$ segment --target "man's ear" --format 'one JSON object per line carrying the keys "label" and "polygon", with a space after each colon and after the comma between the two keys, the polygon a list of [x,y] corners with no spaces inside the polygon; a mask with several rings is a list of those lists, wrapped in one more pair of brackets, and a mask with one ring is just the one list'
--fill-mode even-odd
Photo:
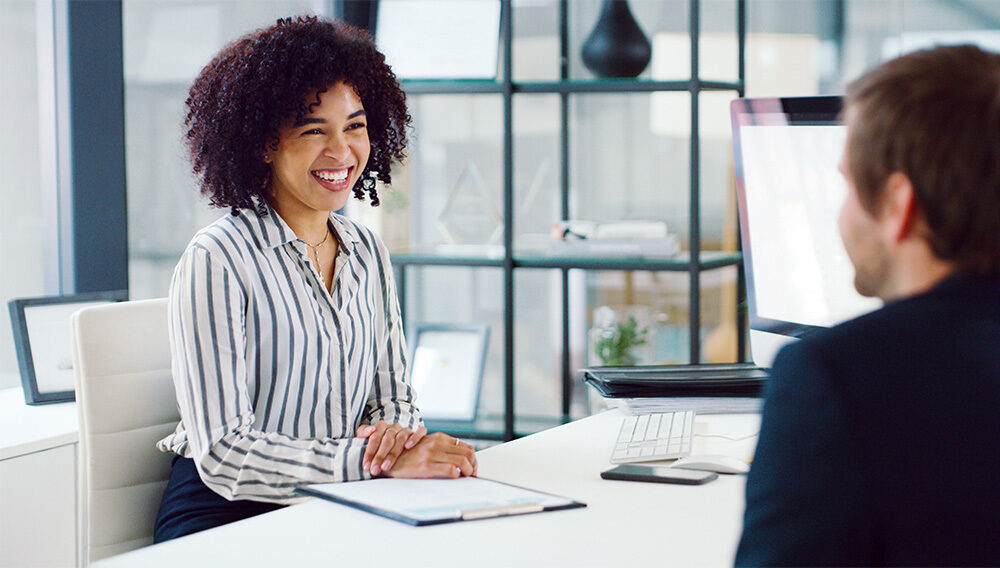
{"label": "man's ear", "polygon": [[891,243],[898,243],[904,240],[913,233],[919,221],[919,214],[913,185],[907,176],[901,172],[894,172],[887,179],[882,202],[882,215],[885,236]]}

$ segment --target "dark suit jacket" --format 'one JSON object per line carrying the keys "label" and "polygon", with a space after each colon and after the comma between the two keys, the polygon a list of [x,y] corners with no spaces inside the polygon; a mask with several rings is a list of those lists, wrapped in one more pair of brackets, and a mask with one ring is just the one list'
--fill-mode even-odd
{"label": "dark suit jacket", "polygon": [[758,448],[747,482],[744,530],[736,558],[736,565],[942,565],[1000,565],[1000,279],[953,276],[924,294],[896,301],[877,311],[813,335],[779,352],[766,393]]}

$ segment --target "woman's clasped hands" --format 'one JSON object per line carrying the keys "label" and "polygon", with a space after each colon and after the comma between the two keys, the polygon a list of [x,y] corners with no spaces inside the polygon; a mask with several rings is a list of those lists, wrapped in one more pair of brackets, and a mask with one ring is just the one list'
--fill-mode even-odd
{"label": "woman's clasped hands", "polygon": [[372,425],[363,425],[357,428],[357,437],[368,438],[368,445],[362,459],[362,467],[373,476],[409,478],[456,478],[462,476],[474,476],[478,473],[475,452],[471,445],[442,433],[427,434],[427,430],[422,426],[415,431],[400,425],[380,421]]}

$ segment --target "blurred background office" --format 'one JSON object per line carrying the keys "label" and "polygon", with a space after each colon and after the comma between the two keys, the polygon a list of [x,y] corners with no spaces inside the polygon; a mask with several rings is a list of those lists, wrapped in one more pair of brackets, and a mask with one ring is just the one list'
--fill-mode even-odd
{"label": "blurred background office", "polygon": [[[476,429],[501,436],[506,376],[513,376],[515,432],[528,433],[589,412],[585,389],[577,381],[563,394],[562,371],[595,363],[592,328],[603,324],[598,306],[635,317],[648,332],[637,362],[645,364],[736,360],[739,311],[736,299],[738,264],[698,272],[698,348],[691,352],[691,276],[682,264],[678,270],[608,270],[607,265],[560,267],[545,264],[506,272],[505,258],[536,259],[550,256],[550,229],[567,207],[571,221],[662,221],[688,252],[690,233],[691,96],[688,92],[646,91],[627,81],[618,91],[565,95],[542,88],[512,96],[511,180],[505,184],[504,95],[497,89],[480,89],[477,82],[457,82],[447,93],[413,90],[410,100],[414,129],[409,162],[397,172],[378,209],[354,203],[346,212],[377,230],[404,269],[407,325],[428,322],[488,324],[491,329]],[[82,241],[73,227],[96,222],[73,199],[64,169],[85,140],[66,141],[66,83],[70,75],[87,71],[66,66],[65,1],[0,0],[0,299],[74,293],[89,285],[72,276],[89,270],[86,253],[100,258],[102,243],[92,235],[113,234],[126,252],[118,266],[132,299],[164,297],[176,261],[193,232],[226,212],[209,208],[198,192],[182,147],[183,108],[188,86],[209,57],[227,42],[278,17],[304,13],[343,14],[343,3],[333,0],[122,0],[119,20],[93,33],[120,33],[121,66],[125,192],[108,204],[128,212],[112,226],[97,227]],[[974,41],[992,50],[1000,47],[1000,4],[993,0],[746,0],[746,96],[796,96],[842,93],[844,83],[884,59],[935,41]],[[596,80],[580,60],[580,48],[599,16],[602,0],[569,0],[564,6],[568,28],[568,68],[560,71],[559,0],[513,0],[511,81],[522,86]],[[699,244],[704,254],[736,251],[728,104],[735,90],[707,91],[698,94]],[[685,81],[691,77],[690,0],[630,0],[631,11],[654,49],[639,81]],[[701,0],[698,63],[701,78],[738,83],[738,0]],[[0,389],[20,384],[7,310],[0,317]],[[504,257],[504,187],[511,187],[513,252]],[[562,153],[562,101],[567,103],[568,155]],[[505,286],[513,282],[513,313],[505,314]],[[566,163],[568,204],[559,196]],[[511,357],[507,356],[505,324],[512,327]],[[504,63],[501,49],[495,77],[502,79]]]}

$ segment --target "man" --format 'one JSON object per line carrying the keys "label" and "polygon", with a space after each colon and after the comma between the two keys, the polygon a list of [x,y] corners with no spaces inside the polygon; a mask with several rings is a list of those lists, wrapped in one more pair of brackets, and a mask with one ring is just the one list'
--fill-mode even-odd
{"label": "man", "polygon": [[860,293],[884,299],[884,308],[816,334],[784,349],[775,360],[755,460],[747,481],[744,531],[736,557],[736,565],[1000,565],[1000,312],[1000,56],[971,46],[949,46],[913,53],[883,64],[849,86],[844,111],[849,134],[840,167],[850,189],[839,218],[840,235],[856,272],[855,285]]}

